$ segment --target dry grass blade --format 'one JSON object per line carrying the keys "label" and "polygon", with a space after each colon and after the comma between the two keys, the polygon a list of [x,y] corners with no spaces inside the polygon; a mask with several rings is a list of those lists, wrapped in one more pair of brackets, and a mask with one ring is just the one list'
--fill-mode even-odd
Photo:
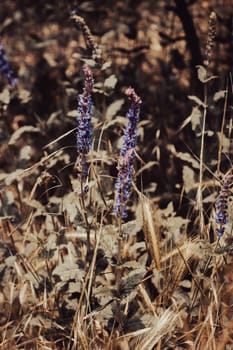
{"label": "dry grass blade", "polygon": [[142,211],[143,215],[143,229],[147,245],[147,246],[154,261],[157,269],[160,270],[160,260],[159,241],[160,240],[159,233],[159,228],[154,221],[153,216],[153,210],[150,202],[149,199],[145,198],[141,198]]}
{"label": "dry grass blade", "polygon": [[179,317],[179,313],[169,309],[168,309],[163,312],[161,316],[155,318],[151,323],[150,327],[144,329],[143,332],[141,330],[131,335],[132,338],[131,343],[131,349],[133,346],[135,350],[152,350],[160,341],[164,337],[170,338],[170,334],[177,324],[177,318]]}
{"label": "dry grass blade", "polygon": [[[76,329],[77,333],[77,337],[79,341],[80,347],[80,349],[85,350],[89,350],[90,348],[88,344],[88,341],[86,332],[85,332],[81,329],[80,324],[77,330]],[[82,324],[83,326],[83,321]]]}

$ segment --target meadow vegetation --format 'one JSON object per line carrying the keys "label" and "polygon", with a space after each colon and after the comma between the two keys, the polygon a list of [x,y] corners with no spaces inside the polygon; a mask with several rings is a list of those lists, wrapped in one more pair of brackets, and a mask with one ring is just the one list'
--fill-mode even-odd
{"label": "meadow vegetation", "polygon": [[40,1],[33,5],[25,1],[25,7],[17,1],[3,1],[1,17],[0,70],[0,281],[0,349],[107,350],[193,349],[220,350],[233,348],[233,276],[232,141],[232,101],[233,87],[227,37],[229,11],[223,5],[215,6],[215,2],[201,1],[158,1],[154,5],[149,1],[116,1],[115,8],[106,0],[100,5],[95,1],[66,2]]}

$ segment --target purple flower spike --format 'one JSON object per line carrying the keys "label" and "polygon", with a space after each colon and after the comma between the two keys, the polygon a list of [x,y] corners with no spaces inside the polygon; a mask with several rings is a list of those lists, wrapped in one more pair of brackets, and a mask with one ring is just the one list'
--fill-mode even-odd
{"label": "purple flower spike", "polygon": [[15,86],[17,81],[15,77],[14,76],[13,72],[10,67],[9,63],[6,56],[5,51],[1,42],[0,43],[0,71],[4,77],[7,77],[9,84],[13,87]]}
{"label": "purple flower spike", "polygon": [[230,192],[230,186],[232,183],[233,178],[233,174],[227,174],[224,179],[221,188],[216,204],[216,209],[215,222],[220,226],[216,229],[216,233],[219,238],[222,237],[225,231],[225,226],[227,222],[228,196],[229,198]]}
{"label": "purple flower spike", "polygon": [[79,177],[82,182],[86,181],[88,176],[88,170],[89,168],[86,157],[89,152],[91,148],[92,142],[92,136],[91,115],[91,111],[93,104],[91,94],[93,86],[93,77],[92,72],[88,65],[85,64],[83,67],[84,77],[85,75],[83,94],[79,95],[78,102],[77,135],[77,145],[78,157],[77,161],[78,167]]}
{"label": "purple flower spike", "polygon": [[118,170],[118,176],[117,181],[115,186],[116,192],[116,197],[113,212],[119,216],[123,218],[127,218],[126,203],[131,193],[131,188],[133,176],[133,166],[135,155],[135,150],[137,138],[137,132],[139,117],[141,101],[140,97],[138,97],[133,88],[127,88],[126,94],[129,98],[131,102],[131,106],[126,116],[129,120],[128,124],[123,137],[123,145],[121,150],[117,168]]}

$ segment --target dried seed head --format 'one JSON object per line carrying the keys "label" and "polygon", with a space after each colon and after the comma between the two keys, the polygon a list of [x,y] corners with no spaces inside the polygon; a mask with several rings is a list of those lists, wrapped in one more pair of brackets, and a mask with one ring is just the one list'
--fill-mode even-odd
{"label": "dried seed head", "polygon": [[92,58],[97,61],[99,61],[101,58],[101,51],[99,47],[95,41],[88,26],[85,21],[82,17],[75,14],[74,13],[71,17],[78,25],[82,32],[86,42],[87,47],[91,50],[92,54]]}
{"label": "dried seed head", "polygon": [[216,27],[217,17],[215,12],[213,11],[212,11],[209,18],[209,24],[208,37],[206,45],[205,58],[204,64],[207,68],[209,65],[210,61],[216,36]]}

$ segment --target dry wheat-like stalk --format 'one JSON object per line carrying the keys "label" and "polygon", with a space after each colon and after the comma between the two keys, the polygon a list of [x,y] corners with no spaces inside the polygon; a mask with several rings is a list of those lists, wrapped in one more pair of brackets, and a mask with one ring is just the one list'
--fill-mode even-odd
{"label": "dry wheat-like stalk", "polygon": [[169,337],[169,335],[176,326],[177,324],[177,320],[179,316],[179,312],[176,312],[170,309],[166,309],[159,317],[155,317],[151,323],[150,327],[144,329],[142,334],[135,332],[135,336],[132,340],[135,350],[152,350],[161,340],[165,336]]}
{"label": "dry wheat-like stalk", "polygon": [[155,265],[158,270],[160,270],[160,260],[159,239],[160,241],[159,232],[159,226],[156,226],[156,225],[153,218],[153,210],[150,201],[146,198],[142,198],[141,201],[143,217],[143,229],[147,246],[149,250],[154,261]]}

